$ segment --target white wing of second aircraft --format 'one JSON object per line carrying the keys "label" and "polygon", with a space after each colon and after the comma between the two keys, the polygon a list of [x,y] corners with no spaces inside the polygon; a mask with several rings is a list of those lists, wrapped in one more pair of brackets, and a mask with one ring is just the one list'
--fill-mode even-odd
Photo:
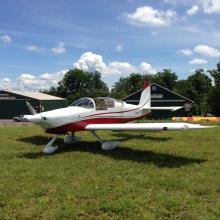
{"label": "white wing of second aircraft", "polygon": [[86,126],[85,129],[86,130],[92,130],[90,131],[99,130],[122,130],[127,131],[131,130],[133,131],[137,130],[146,131],[153,131],[172,130],[183,130],[194,129],[211,128],[215,126],[205,126],[197,124],[183,123],[128,123],[126,124],[91,124]]}
{"label": "white wing of second aircraft", "polygon": [[144,109],[155,110],[165,110],[176,111],[184,107],[182,106],[172,106],[170,107],[144,107]]}

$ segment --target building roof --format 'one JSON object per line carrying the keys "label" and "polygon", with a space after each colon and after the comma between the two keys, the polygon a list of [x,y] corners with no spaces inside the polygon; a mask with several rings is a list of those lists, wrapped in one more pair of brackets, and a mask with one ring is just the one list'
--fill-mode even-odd
{"label": "building roof", "polygon": [[[183,96],[179,94],[164,87],[156,83],[153,83],[149,85],[153,86],[154,85],[155,85],[159,87],[164,89],[165,90],[169,91],[169,92],[174,94],[180,97],[181,97],[186,100],[190,102],[194,103],[194,101]],[[129,95],[125,98],[121,99],[124,100],[125,100],[133,95],[134,95],[141,92],[143,90],[141,89]]]}
{"label": "building roof", "polygon": [[23,91],[13,90],[5,90],[3,91],[7,92],[23,96],[28,97],[33,99],[42,100],[65,100],[65,99],[58,97],[42,93],[38,92]]}
{"label": "building roof", "polygon": [[177,93],[162,86],[156,83],[152,83],[151,85],[156,85],[170,92],[175,94],[180,97],[182,97],[182,98],[187,100],[193,103],[194,101]]}

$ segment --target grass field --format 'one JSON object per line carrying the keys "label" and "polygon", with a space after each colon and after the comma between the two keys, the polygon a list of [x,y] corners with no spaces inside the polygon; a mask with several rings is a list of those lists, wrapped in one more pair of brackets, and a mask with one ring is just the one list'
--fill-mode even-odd
{"label": "grass field", "polygon": [[0,219],[212,219],[220,219],[220,123],[216,128],[196,131],[152,133],[136,132],[125,132],[121,133],[111,132],[97,132],[101,137],[107,140],[115,140],[122,141],[121,146],[110,152],[103,152],[100,148],[100,144],[87,132],[77,134],[82,138],[82,142],[64,146],[60,138],[57,143],[60,147],[59,151],[52,155],[43,155],[42,148],[49,140],[38,126],[0,126]]}

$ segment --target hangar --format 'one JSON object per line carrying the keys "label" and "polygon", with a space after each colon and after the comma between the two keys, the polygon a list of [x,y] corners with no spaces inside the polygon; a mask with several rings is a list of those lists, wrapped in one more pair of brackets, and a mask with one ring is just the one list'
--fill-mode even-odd
{"label": "hangar", "polygon": [[30,114],[25,102],[27,101],[34,107],[37,112],[41,112],[50,110],[58,108],[66,107],[67,103],[65,99],[45,94],[37,92],[18,91],[12,90],[0,90],[0,118],[3,119],[10,119],[16,116],[23,114]]}
{"label": "hangar", "polygon": [[[180,109],[174,112],[168,111],[162,111],[156,110],[158,111],[152,111],[151,117],[154,119],[163,119],[170,118],[175,116],[177,117],[188,116],[190,113],[190,107],[192,107],[193,101],[170,90],[155,83],[151,83],[151,106],[153,107],[157,107],[162,106],[160,107],[179,106],[184,106],[185,108]],[[138,104],[142,90],[140,90],[136,92],[123,99],[126,103],[134,104]]]}

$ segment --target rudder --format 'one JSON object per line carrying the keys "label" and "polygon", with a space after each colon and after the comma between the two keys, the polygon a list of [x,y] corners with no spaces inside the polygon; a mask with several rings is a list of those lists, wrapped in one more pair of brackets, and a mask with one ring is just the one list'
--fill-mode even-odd
{"label": "rudder", "polygon": [[150,109],[151,105],[151,87],[149,82],[148,81],[144,81],[143,88],[140,99],[139,104],[140,105],[144,107],[149,107]]}

